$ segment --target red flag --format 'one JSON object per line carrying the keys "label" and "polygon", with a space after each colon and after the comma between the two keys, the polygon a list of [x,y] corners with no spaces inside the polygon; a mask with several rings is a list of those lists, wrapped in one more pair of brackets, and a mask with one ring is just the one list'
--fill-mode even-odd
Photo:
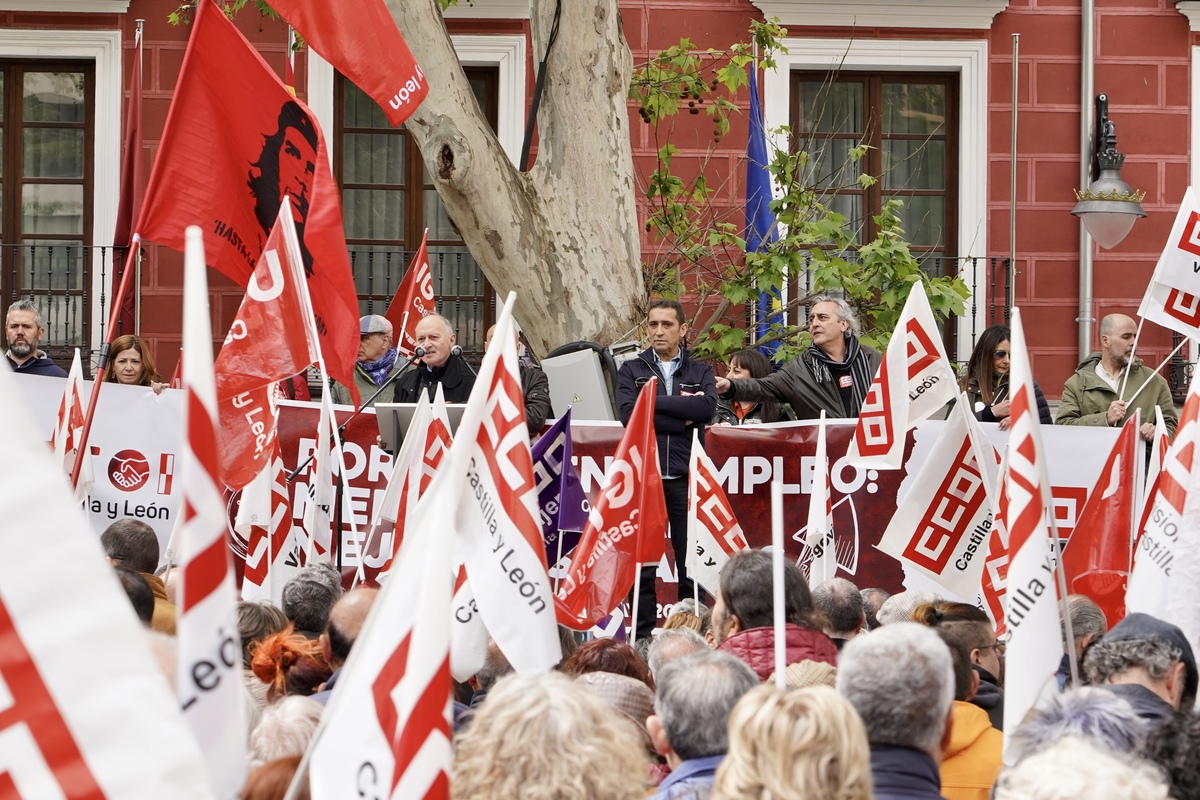
{"label": "red flag", "polygon": [[1104,611],[1111,628],[1125,616],[1125,591],[1130,565],[1131,532],[1135,514],[1135,483],[1142,466],[1138,451],[1139,414],[1135,414],[1125,424],[1065,546],[1062,563],[1069,592],[1084,594],[1094,600]]}
{"label": "red flag", "polygon": [[288,210],[290,203],[286,199],[247,288],[247,292],[214,366],[217,391],[222,482],[233,490],[242,488],[264,469],[270,458],[275,429],[275,394],[278,382],[302,370],[316,360],[315,345],[317,334],[313,328],[294,225]]}
{"label": "red flag", "polygon": [[378,103],[394,127],[400,125],[412,114],[428,93],[428,83],[383,0],[359,0],[351,4],[340,0],[271,0],[270,5],[300,33],[311,48]]}
{"label": "red flag", "polygon": [[652,378],[641,391],[628,425],[605,477],[598,501],[592,508],[587,524],[556,598],[559,623],[577,630],[585,630],[595,625],[608,614],[626,597],[633,586],[636,562],[657,562],[663,554],[666,511],[661,486],[653,421],[657,379]]}
{"label": "red flag", "polygon": [[[141,76],[143,61],[143,41],[140,20],[136,34],[129,101],[126,119],[121,168],[120,194],[113,242],[114,248],[127,248],[133,245],[133,224],[140,211],[145,185],[143,165],[141,128],[142,106]],[[134,333],[135,299],[139,287],[134,287],[134,291],[124,296],[120,320],[120,333]]]}
{"label": "red flag", "polygon": [[426,228],[423,240],[384,315],[393,327],[395,345],[405,357],[411,357],[415,347],[416,325],[423,317],[436,312],[436,304],[426,243],[428,232]]}
{"label": "red flag", "polygon": [[331,174],[325,144],[312,112],[290,95],[273,71],[211,0],[203,0],[198,6],[190,40],[136,230],[145,239],[182,250],[185,225],[200,223],[204,233],[206,262],[242,285],[247,285],[285,196],[291,199],[321,348],[331,376],[358,397],[353,376],[359,341],[359,308],[345,241],[338,188]]}

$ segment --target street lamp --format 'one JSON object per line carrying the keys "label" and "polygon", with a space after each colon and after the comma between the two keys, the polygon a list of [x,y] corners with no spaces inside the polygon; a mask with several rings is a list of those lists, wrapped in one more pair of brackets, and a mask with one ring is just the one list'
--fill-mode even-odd
{"label": "street lamp", "polygon": [[1146,192],[1133,190],[1121,177],[1120,172],[1125,156],[1116,150],[1115,124],[1108,118],[1108,97],[1102,93],[1096,96],[1096,150],[1093,173],[1100,172],[1084,192],[1076,191],[1077,204],[1071,213],[1081,218],[1088,233],[1102,248],[1109,249],[1120,243],[1130,231],[1137,218],[1147,216],[1141,205]]}

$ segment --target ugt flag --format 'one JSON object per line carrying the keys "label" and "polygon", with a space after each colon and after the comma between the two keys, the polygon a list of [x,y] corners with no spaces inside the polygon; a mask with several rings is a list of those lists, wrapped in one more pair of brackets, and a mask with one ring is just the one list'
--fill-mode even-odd
{"label": "ugt flag", "polygon": [[314,325],[289,198],[284,197],[278,217],[247,286],[245,296],[214,365],[218,407],[222,482],[234,491],[245,486],[268,465],[276,435],[277,419],[273,390],[276,383],[302,371],[317,360],[318,335]]}
{"label": "ugt flag", "polygon": [[426,316],[436,312],[436,302],[426,243],[428,234],[427,228],[422,241],[384,315],[393,327],[393,341],[398,350],[406,357],[411,357],[416,347],[416,325]]}
{"label": "ugt flag", "polygon": [[855,467],[897,469],[901,467],[906,433],[919,422],[929,417],[957,395],[957,382],[954,371],[948,359],[922,282],[918,281],[912,286],[901,316],[863,404],[855,431],[847,450],[847,457]]}
{"label": "ugt flag", "polygon": [[339,191],[331,173],[325,144],[312,112],[290,94],[272,70],[212,0],[201,0],[136,228],[142,238],[182,251],[185,226],[198,223],[204,232],[205,262],[243,286],[247,286],[285,197],[290,197],[321,350],[331,377],[350,389],[357,402],[354,371],[359,343],[359,309],[343,230]]}

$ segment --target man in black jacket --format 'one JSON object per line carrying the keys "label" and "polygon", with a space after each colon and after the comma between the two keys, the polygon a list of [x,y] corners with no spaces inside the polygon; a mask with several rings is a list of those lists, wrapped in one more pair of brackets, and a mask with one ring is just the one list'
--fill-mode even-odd
{"label": "man in black jacket", "polygon": [[425,349],[425,353],[415,367],[396,382],[393,402],[416,403],[424,390],[432,400],[438,383],[442,384],[446,403],[466,403],[475,381],[475,374],[463,358],[454,352],[456,339],[451,322],[443,316],[431,314],[422,318],[415,328],[415,346]]}
{"label": "man in black jacket", "polygon": [[[654,376],[658,379],[654,423],[670,533],[678,577],[678,595],[681,600],[693,596],[693,583],[686,571],[688,492],[688,474],[693,431],[698,431],[702,444],[706,423],[712,418],[717,402],[716,386],[712,369],[706,364],[692,360],[681,345],[688,328],[681,303],[671,300],[657,300],[651,304],[645,326],[651,346],[619,369],[616,396],[622,424],[628,424],[641,388]],[[657,600],[655,590],[656,565],[643,565],[635,638],[649,636],[657,623]]]}

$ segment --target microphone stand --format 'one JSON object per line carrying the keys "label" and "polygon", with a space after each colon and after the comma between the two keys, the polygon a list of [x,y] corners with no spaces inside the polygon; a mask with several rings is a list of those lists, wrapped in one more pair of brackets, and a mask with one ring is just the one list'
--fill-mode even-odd
{"label": "microphone stand", "polygon": [[[380,395],[399,378],[406,373],[422,359],[426,353],[422,352],[406,362],[399,370],[394,370],[385,381],[369,399],[365,402],[341,425],[331,435],[330,443],[341,440],[341,435],[349,424],[361,414],[367,407],[371,406]],[[298,474],[304,471],[315,457],[315,450],[307,459],[286,477],[288,483],[292,482]]]}

